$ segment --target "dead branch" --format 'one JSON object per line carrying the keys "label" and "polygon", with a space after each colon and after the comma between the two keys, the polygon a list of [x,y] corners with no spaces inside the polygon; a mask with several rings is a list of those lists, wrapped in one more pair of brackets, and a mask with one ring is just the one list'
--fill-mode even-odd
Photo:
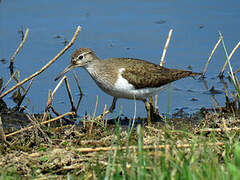
{"label": "dead branch", "polygon": [[[60,116],[60,114],[56,111],[52,105],[49,106],[51,107],[49,107],[56,116]],[[61,119],[65,119],[64,120],[69,122],[74,123],[74,121],[70,119],[64,117]]]}
{"label": "dead branch", "polygon": [[15,89],[31,79],[35,77],[41,73],[45,70],[53,63],[68,49],[72,46],[77,36],[81,29],[81,26],[78,26],[76,31],[72,39],[66,47],[62,50],[51,60],[42,68],[38,71],[33,74],[17,84],[13,87],[11,88],[1,95],[0,94],[0,98],[2,98]]}
{"label": "dead branch", "polygon": [[29,30],[29,28],[27,28],[25,33],[24,36],[23,40],[21,42],[13,55],[10,60],[10,65],[9,65],[11,76],[13,73],[13,66],[16,55],[17,55],[23,46],[27,38]]}

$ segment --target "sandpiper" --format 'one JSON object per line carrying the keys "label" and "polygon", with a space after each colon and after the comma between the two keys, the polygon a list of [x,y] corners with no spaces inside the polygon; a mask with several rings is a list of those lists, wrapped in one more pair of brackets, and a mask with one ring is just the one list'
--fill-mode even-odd
{"label": "sandpiper", "polygon": [[138,100],[142,100],[145,104],[146,109],[148,113],[148,123],[150,123],[151,118],[150,105],[147,100],[148,97],[158,94],[162,90],[172,82],[188,76],[195,76],[201,74],[190,71],[166,68],[143,60],[132,58],[111,58],[104,60],[99,59],[96,55],[91,49],[87,48],[79,48],[72,54],[71,61],[70,65],[65,68],[57,77],[55,81],[57,80],[64,74],[73,68],[78,67],[82,67],[89,73],[92,78],[101,89],[106,93],[113,96],[113,101],[111,106],[109,110],[111,112],[115,109],[115,105],[118,98],[134,99]]}

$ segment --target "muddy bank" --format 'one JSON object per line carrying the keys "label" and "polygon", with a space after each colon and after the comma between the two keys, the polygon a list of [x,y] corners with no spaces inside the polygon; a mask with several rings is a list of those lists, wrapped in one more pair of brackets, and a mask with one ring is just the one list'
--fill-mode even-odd
{"label": "muddy bank", "polygon": [[[46,126],[37,127],[30,130],[7,138],[8,143],[0,142],[0,172],[10,175],[14,173],[17,177],[28,178],[33,177],[56,178],[66,178],[69,173],[75,176],[83,176],[92,171],[93,167],[100,165],[105,169],[108,163],[108,156],[113,144],[120,148],[124,148],[126,144],[127,135],[129,131],[127,126],[119,126],[115,124],[108,124],[104,126],[99,122],[94,122],[93,127],[91,122],[84,122],[81,127],[76,125],[67,125],[54,128]],[[201,132],[202,129],[217,128],[223,129],[218,132],[220,140],[225,128],[240,128],[239,118],[225,113],[221,113],[206,112],[200,122],[190,118],[175,118],[171,119],[164,126],[160,123],[154,123],[151,125],[143,126],[143,138],[144,146],[152,148],[148,151],[154,151],[154,146],[157,142],[161,144],[169,143],[170,140],[182,144],[190,143],[193,137],[197,138],[201,133],[201,138],[208,137],[211,132]],[[134,128],[129,142],[129,146],[136,146],[138,142],[136,128]],[[186,139],[186,133],[190,135]],[[93,128],[90,133],[91,126]]]}

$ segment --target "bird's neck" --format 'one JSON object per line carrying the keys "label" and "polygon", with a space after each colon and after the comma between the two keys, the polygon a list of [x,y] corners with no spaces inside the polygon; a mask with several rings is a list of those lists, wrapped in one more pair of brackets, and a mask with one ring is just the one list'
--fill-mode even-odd
{"label": "bird's neck", "polygon": [[99,65],[100,67],[100,60],[98,59],[96,59],[90,63],[86,66],[84,67],[88,72],[91,76],[93,76],[99,72],[97,72]]}

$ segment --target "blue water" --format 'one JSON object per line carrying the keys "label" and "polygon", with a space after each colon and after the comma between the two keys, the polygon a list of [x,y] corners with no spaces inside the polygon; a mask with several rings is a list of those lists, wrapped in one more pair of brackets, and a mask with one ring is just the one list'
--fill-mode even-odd
{"label": "blue water", "polygon": [[[82,25],[82,30],[73,46],[57,61],[35,79],[28,95],[31,102],[28,107],[31,112],[43,112],[47,101],[49,89],[53,90],[57,84],[53,79],[69,64],[71,53],[78,47],[90,47],[100,58],[119,57],[133,57],[147,60],[159,64],[163,49],[169,30],[173,28],[173,35],[166,56],[166,67],[184,69],[191,65],[193,70],[198,72],[202,71],[211,51],[218,39],[218,31],[222,32],[229,54],[239,40],[240,24],[240,1],[214,0],[210,1],[202,0],[188,1],[166,0],[130,0],[119,1],[101,0],[63,1],[55,0],[49,1],[45,0],[39,1],[16,0],[8,1],[3,0],[0,4],[0,59],[4,58],[7,60],[6,64],[0,62],[0,77],[4,77],[5,83],[10,76],[8,68],[10,59],[21,40],[20,30],[25,30],[28,26],[30,30],[27,41],[15,60],[15,70],[21,71],[21,79],[25,78],[41,68],[64,47],[64,40],[70,40],[78,25]],[[168,105],[170,100],[170,113],[176,112],[177,108],[183,108],[188,112],[194,112],[203,107],[215,107],[213,100],[203,85],[202,81],[187,78],[172,84],[171,88],[159,94],[158,101],[159,111],[165,114],[168,110]],[[110,105],[113,98],[103,93],[95,84],[88,74],[82,69],[77,70],[84,96],[79,111],[80,116],[86,112],[92,115],[97,95],[99,99],[97,113],[101,113],[105,104]],[[209,89],[213,86],[223,92],[223,86],[216,77],[225,61],[225,54],[222,47],[219,47],[213,57],[206,74],[206,79]],[[54,97],[54,105],[57,111],[63,113],[71,109],[67,93],[64,87],[61,87]],[[124,115],[133,116],[135,106],[134,101],[124,100],[118,100],[115,115],[122,109]],[[74,80],[72,72],[67,73],[76,102],[79,95],[78,90]],[[240,55],[238,49],[231,61],[235,70],[240,67],[239,59]],[[137,116],[146,116],[145,109],[142,102],[137,102]],[[218,94],[214,96],[220,105],[224,105],[225,99],[224,94]],[[9,94],[4,99],[10,107],[14,106]],[[234,87],[228,84],[230,90]],[[192,97],[198,101],[191,101]],[[59,34],[62,38],[56,38]],[[10,88],[14,83],[9,84]]]}

